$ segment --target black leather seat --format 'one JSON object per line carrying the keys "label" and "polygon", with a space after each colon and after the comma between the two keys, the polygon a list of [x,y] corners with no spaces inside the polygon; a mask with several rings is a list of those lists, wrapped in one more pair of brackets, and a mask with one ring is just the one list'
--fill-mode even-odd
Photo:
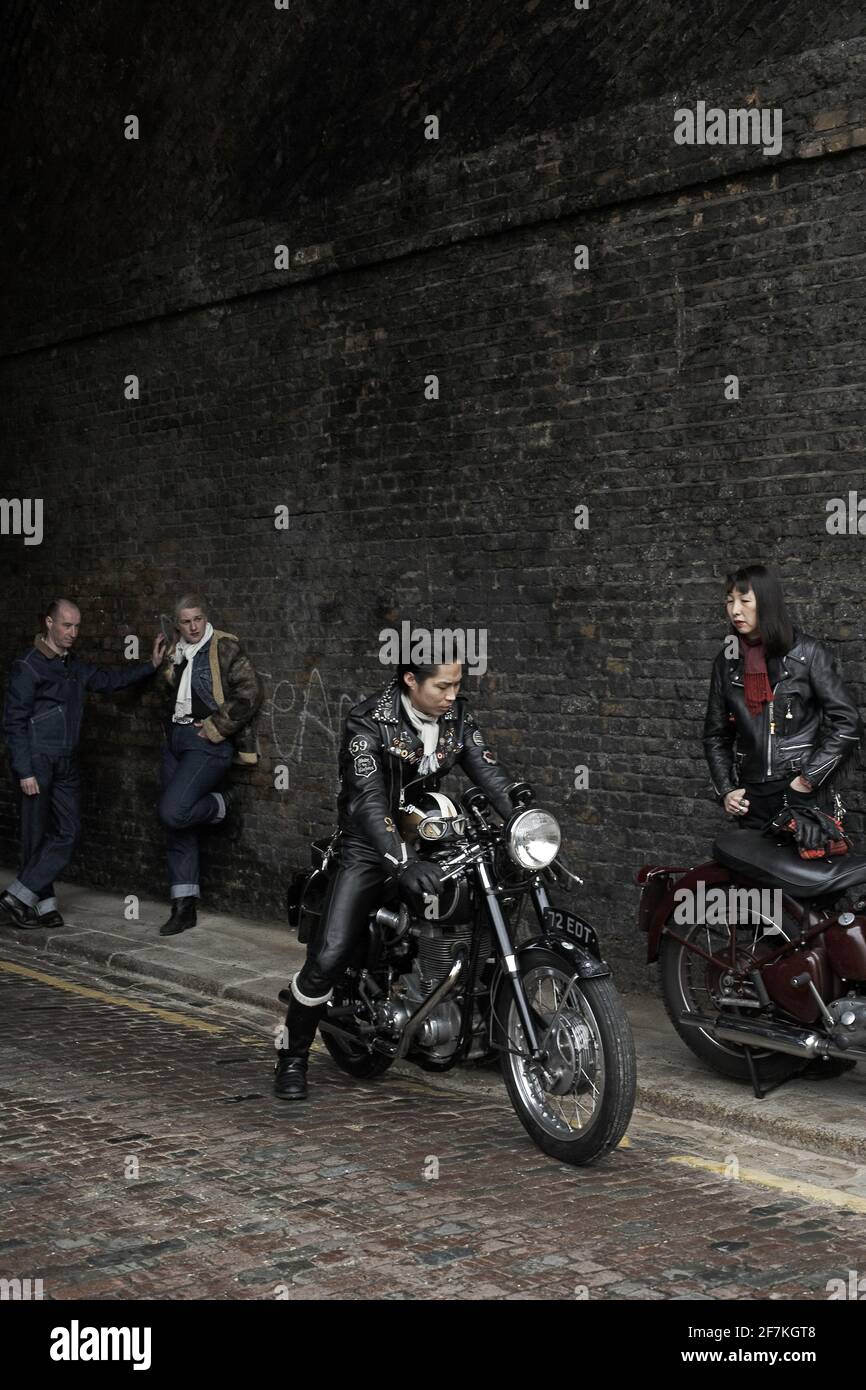
{"label": "black leather seat", "polygon": [[781,889],[792,897],[811,898],[837,893],[861,883],[866,884],[866,855],[852,852],[829,859],[803,860],[791,843],[781,842],[755,829],[733,829],[720,834],[713,846],[713,858],[718,862],[770,887]]}

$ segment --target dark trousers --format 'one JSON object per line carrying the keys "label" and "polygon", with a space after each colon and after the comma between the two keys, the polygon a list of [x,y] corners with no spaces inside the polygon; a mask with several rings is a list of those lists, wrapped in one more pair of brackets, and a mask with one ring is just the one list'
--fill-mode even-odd
{"label": "dark trousers", "polygon": [[167,859],[172,899],[187,896],[200,896],[198,831],[201,827],[223,818],[225,811],[223,799],[216,791],[231,766],[234,749],[230,740],[215,744],[199,736],[195,725],[172,724],[162,748],[160,776],[162,793],[159,805],[159,816],[166,829]]}
{"label": "dark trousers", "polygon": [[353,953],[364,939],[370,912],[381,904],[384,886],[389,878],[380,856],[367,841],[359,837],[343,835],[341,839],[340,863],[331,881],[320,921],[308,947],[306,961],[292,982],[292,997],[286,1016],[288,1039],[287,1050],[292,1054],[305,1053],[312,1043],[318,1023],[333,986],[352,959]]}
{"label": "dark trousers", "polygon": [[17,877],[7,890],[21,901],[42,914],[55,910],[54,879],[62,874],[72,859],[81,828],[80,793],[80,776],[74,755],[57,757],[35,754],[33,758],[33,773],[41,790],[36,796],[26,796],[18,788],[21,832],[21,866]]}
{"label": "dark trousers", "polygon": [[797,792],[791,788],[788,779],[782,782],[775,781],[745,786],[746,798],[749,802],[749,811],[745,817],[737,817],[737,822],[747,828],[762,829],[786,804],[792,808],[805,805],[822,804],[823,799],[815,792]]}

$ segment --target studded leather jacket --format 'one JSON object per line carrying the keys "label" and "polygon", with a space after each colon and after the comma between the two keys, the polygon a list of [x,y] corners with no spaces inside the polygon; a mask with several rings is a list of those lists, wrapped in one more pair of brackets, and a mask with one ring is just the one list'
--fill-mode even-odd
{"label": "studded leather jacket", "polygon": [[859,712],[836,670],[831,652],[819,640],[795,630],[793,647],[782,657],[768,659],[768,675],[774,698],[753,718],[745,703],[743,657],[727,658],[723,649],[714,661],[704,728],[704,750],[716,794],[721,801],[730,790],[784,778],[790,781],[800,775],[817,788],[828,782],[856,748],[862,728]]}
{"label": "studded leather jacket", "polygon": [[506,819],[513,811],[508,788],[518,785],[501,767],[466,706],[466,698],[459,695],[452,710],[439,718],[440,731],[436,755],[439,762],[438,772],[421,777],[417,769],[423,755],[423,743],[407,719],[396,680],[386,690],[352,708],[345,722],[339,760],[341,787],[338,800],[339,830],[364,837],[381,854],[386,868],[393,871],[408,855],[393,819],[402,805],[424,791],[436,791],[443,776],[457,764],[485,794],[498,812]]}

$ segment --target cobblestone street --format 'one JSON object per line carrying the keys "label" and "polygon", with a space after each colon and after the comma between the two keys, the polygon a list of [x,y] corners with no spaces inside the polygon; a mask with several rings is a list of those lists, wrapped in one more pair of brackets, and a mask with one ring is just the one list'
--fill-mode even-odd
{"label": "cobblestone street", "polygon": [[270,1095],[271,1042],[258,1022],[192,995],[52,964],[50,975],[10,947],[0,962],[2,1017],[2,1185],[8,1219],[0,1243],[0,1276],[43,1279],[45,1299],[223,1299],[621,1299],[726,1298],[827,1299],[827,1281],[864,1267],[866,1200],[835,1208],[761,1182],[733,1181],[699,1164],[737,1160],[747,1170],[762,1168],[754,1142],[729,1153],[706,1128],[667,1124],[638,1112],[626,1144],[597,1169],[567,1169],[535,1151],[503,1096],[470,1095],[392,1072],[374,1083],[357,1083],[339,1073],[324,1052],[313,1055],[311,1102],[291,1106]]}

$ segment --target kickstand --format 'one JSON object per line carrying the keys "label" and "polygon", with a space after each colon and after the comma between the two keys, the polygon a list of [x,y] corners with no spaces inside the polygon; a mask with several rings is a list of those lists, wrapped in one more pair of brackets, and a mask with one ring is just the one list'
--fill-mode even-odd
{"label": "kickstand", "polygon": [[785,1078],[769,1086],[762,1085],[758,1077],[757,1070],[754,1060],[752,1049],[745,1045],[743,1049],[745,1054],[755,1097],[759,1099],[763,1099],[774,1090],[783,1084],[789,1078]]}
{"label": "kickstand", "polygon": [[755,1097],[759,1099],[765,1098],[766,1092],[759,1080],[751,1047],[744,1047],[748,1067]]}

